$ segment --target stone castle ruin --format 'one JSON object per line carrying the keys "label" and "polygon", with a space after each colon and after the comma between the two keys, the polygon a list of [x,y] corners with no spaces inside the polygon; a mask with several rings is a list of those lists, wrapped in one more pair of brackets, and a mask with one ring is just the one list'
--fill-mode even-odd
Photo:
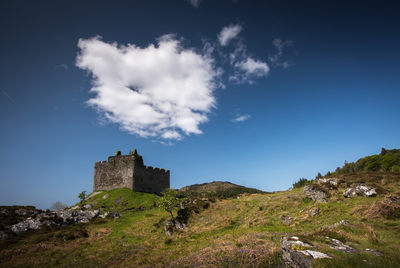
{"label": "stone castle ruin", "polygon": [[144,165],[142,156],[138,154],[136,149],[128,155],[121,155],[119,150],[116,155],[108,157],[108,161],[95,162],[93,191],[110,190],[120,188],[128,188],[134,191],[152,193],[159,193],[166,188],[170,188],[170,172],[171,171]]}

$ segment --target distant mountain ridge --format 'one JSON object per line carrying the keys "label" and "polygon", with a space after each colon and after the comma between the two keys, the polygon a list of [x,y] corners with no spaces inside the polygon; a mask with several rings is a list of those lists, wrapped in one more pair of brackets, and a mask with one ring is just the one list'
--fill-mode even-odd
{"label": "distant mountain ridge", "polygon": [[232,183],[227,181],[213,181],[209,183],[197,184],[186,186],[181,188],[180,191],[201,194],[214,195],[220,197],[228,198],[230,197],[234,197],[243,193],[265,193],[262,191],[254,188],[250,188]]}

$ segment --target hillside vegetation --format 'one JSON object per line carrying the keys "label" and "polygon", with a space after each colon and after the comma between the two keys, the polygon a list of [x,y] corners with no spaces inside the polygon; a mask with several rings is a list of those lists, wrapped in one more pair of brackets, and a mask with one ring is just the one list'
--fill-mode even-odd
{"label": "hillside vegetation", "polygon": [[355,162],[345,163],[342,167],[338,167],[335,171],[327,175],[341,174],[355,172],[370,171],[393,172],[400,173],[400,149],[387,150],[382,147],[381,153],[379,154],[368,156],[360,159]]}
{"label": "hillside vegetation", "polygon": [[[315,267],[399,267],[400,257],[400,181],[400,173],[363,171],[336,174],[337,185],[332,185],[307,181],[306,186],[314,186],[326,194],[326,202],[314,202],[304,192],[304,187],[300,186],[291,190],[271,193],[245,193],[233,198],[213,198],[212,203],[207,195],[197,196],[187,195],[191,192],[215,193],[221,190],[220,182],[186,187],[182,200],[190,200],[192,205],[200,204],[199,199],[209,204],[190,214],[186,227],[174,230],[172,235],[167,235],[163,224],[171,218],[168,212],[162,210],[155,206],[159,197],[151,194],[138,193],[125,189],[101,192],[84,200],[80,206],[85,205],[105,210],[115,210],[121,212],[122,218],[98,218],[85,224],[76,224],[57,229],[46,229],[29,231],[14,240],[2,243],[0,249],[0,267],[182,267],[284,267],[281,242],[282,237],[296,237],[317,251],[329,255],[331,258],[315,259],[312,264]],[[343,195],[349,187],[354,187],[361,184],[376,188],[376,194],[370,197],[360,196],[346,199]],[[331,241],[345,244],[349,249],[345,252],[332,248]],[[229,183],[223,183],[223,190],[236,188]],[[308,250],[306,246],[298,245],[291,250]],[[327,180],[335,176],[326,176]]]}

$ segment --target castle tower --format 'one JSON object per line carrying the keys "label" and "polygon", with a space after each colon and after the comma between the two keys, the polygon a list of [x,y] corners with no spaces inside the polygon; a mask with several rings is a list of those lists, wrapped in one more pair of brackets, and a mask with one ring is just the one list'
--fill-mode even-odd
{"label": "castle tower", "polygon": [[117,155],[108,157],[108,161],[96,162],[94,170],[94,178],[93,191],[111,190],[119,188],[128,188],[134,191],[153,193],[158,193],[165,189],[170,187],[170,171],[158,168],[149,167],[144,165],[142,156],[138,154],[137,150],[134,149],[133,153],[128,155]]}

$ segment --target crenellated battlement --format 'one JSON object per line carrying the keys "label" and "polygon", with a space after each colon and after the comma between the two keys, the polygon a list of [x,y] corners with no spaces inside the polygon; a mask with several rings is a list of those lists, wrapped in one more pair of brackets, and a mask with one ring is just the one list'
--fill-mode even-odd
{"label": "crenellated battlement", "polygon": [[144,165],[142,156],[138,154],[136,148],[134,151],[127,155],[121,155],[119,151],[115,156],[109,156],[107,161],[101,161],[95,162],[94,179],[94,191],[109,190],[119,188],[129,188],[135,191],[150,192],[161,192],[164,188],[169,188],[170,172],[169,170]]}

